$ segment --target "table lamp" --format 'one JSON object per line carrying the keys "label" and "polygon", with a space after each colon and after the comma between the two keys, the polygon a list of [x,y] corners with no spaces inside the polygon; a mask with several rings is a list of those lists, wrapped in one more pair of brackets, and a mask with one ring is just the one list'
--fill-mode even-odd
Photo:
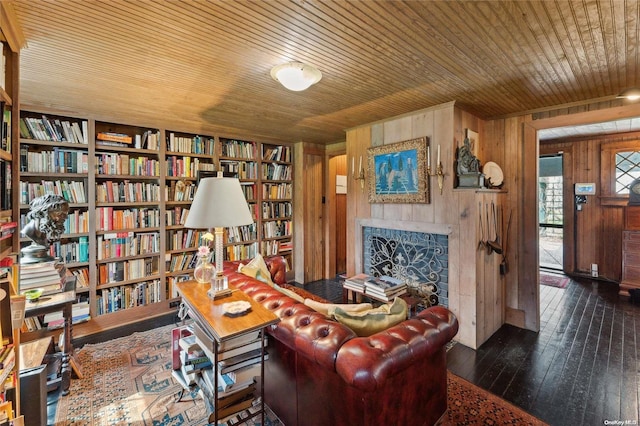
{"label": "table lamp", "polygon": [[202,179],[199,183],[185,224],[185,228],[214,230],[215,244],[215,265],[216,271],[211,283],[211,288],[207,293],[209,297],[213,299],[225,296],[230,293],[226,278],[223,273],[223,232],[225,227],[242,226],[252,224],[254,221],[238,178],[211,177]]}

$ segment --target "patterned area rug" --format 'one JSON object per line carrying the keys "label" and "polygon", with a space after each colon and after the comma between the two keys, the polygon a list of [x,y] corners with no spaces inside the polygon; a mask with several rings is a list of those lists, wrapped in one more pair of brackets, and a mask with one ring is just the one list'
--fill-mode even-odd
{"label": "patterned area rug", "polygon": [[540,284],[560,288],[565,288],[568,284],[571,278],[561,275],[553,274],[542,272],[540,272]]}
{"label": "patterned area rug", "polygon": [[[208,415],[203,401],[195,395],[191,398],[185,398],[180,402],[176,402],[176,396],[182,388],[172,377],[170,342],[172,325],[163,327],[98,344],[87,345],[75,353],[83,371],[84,379],[72,379],[69,395],[58,398],[54,426],[69,425],[77,426],[86,425],[116,425],[191,426],[207,424]],[[248,417],[248,410],[224,420],[225,425],[260,425],[260,416],[245,422],[241,419]],[[267,407],[266,426],[283,425]]]}
{"label": "patterned area rug", "polygon": [[[98,344],[87,345],[75,353],[82,367],[84,379],[72,379],[70,394],[58,400],[54,426],[71,425],[148,425],[153,426],[178,425],[206,425],[208,416],[203,401],[195,395],[180,402],[176,402],[176,396],[181,388],[171,375],[170,331],[175,326],[171,325]],[[545,425],[541,421],[494,395],[449,372],[448,377],[448,412],[440,424],[449,426],[458,425]],[[244,422],[246,411],[225,420],[224,425],[246,424],[252,426],[260,426],[260,417]],[[283,424],[268,407],[264,426],[278,426]]]}

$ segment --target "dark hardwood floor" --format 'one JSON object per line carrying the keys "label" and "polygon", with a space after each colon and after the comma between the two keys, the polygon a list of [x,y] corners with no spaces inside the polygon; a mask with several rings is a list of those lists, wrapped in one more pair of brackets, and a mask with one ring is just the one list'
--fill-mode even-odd
{"label": "dark hardwood floor", "polygon": [[450,371],[507,400],[552,425],[589,425],[638,424],[640,405],[640,306],[630,304],[627,298],[617,296],[618,286],[611,283],[585,280],[571,280],[565,289],[541,285],[541,326],[539,334],[506,324],[476,351],[457,343],[448,353],[448,367]]}

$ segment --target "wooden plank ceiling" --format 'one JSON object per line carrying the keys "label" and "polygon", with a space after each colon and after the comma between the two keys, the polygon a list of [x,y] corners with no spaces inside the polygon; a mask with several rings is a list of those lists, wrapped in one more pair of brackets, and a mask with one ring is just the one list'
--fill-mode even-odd
{"label": "wooden plank ceiling", "polygon": [[[32,107],[68,111],[85,117],[225,136],[252,138],[265,141],[328,143],[343,141],[345,129],[454,100],[459,105],[485,119],[559,105],[609,97],[640,83],[639,5],[637,0],[507,1],[270,1],[56,0],[19,0],[12,2],[28,43],[21,56],[21,103]],[[324,78],[305,92],[288,92],[269,76],[271,67],[293,59],[318,66]]]}

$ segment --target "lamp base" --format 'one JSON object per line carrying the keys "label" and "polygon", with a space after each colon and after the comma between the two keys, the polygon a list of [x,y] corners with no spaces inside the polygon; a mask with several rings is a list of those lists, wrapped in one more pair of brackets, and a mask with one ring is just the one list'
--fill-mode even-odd
{"label": "lamp base", "polygon": [[208,290],[207,295],[210,299],[216,300],[230,295],[232,291],[228,286],[227,276],[222,275],[217,275],[212,278],[211,283],[211,288]]}

